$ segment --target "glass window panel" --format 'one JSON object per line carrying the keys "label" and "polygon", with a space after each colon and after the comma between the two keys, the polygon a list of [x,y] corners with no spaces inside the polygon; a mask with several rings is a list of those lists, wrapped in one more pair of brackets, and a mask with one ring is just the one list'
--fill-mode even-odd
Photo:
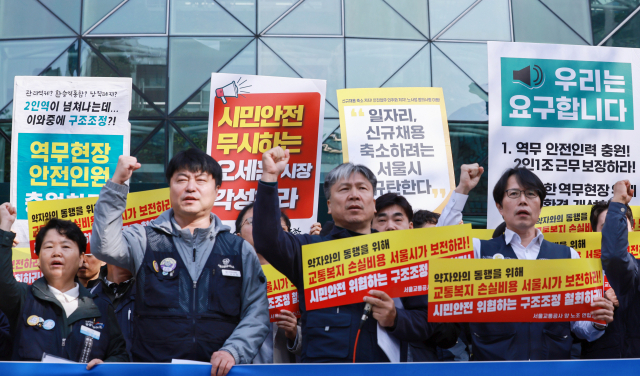
{"label": "glass window panel", "polygon": [[79,76],[78,57],[78,46],[80,42],[76,41],[57,59],[48,67],[40,75],[47,76]]}
{"label": "glass window panel", "polygon": [[320,181],[323,182],[327,173],[340,164],[343,163],[342,152],[342,147],[340,129],[336,128],[328,137],[323,140],[321,159],[321,174]]}
{"label": "glass window panel", "polygon": [[71,28],[78,33],[80,33],[81,8],[82,0],[40,0],[41,3],[45,5],[48,9],[54,13]]}
{"label": "glass window panel", "polygon": [[556,16],[546,8],[543,4],[538,1],[520,0],[512,0],[513,19],[514,29],[514,39],[518,42],[547,43],[586,45],[585,41],[568,27]]}
{"label": "glass window panel", "polygon": [[429,0],[429,16],[431,36],[434,37],[453,21],[475,2],[475,0]]}
{"label": "glass window panel", "polygon": [[488,90],[488,68],[487,45],[483,43],[456,43],[436,42],[435,44],[438,48],[479,85],[486,91]]}
{"label": "glass window panel", "polygon": [[256,10],[257,12],[256,0],[244,0],[240,1],[236,0],[217,0],[218,5],[219,4],[235,16],[239,21],[253,32],[256,33]]}
{"label": "glass window panel", "polygon": [[293,35],[303,34],[306,35],[342,35],[342,7],[341,0],[306,0],[271,28],[266,34]]}
{"label": "glass window panel", "polygon": [[33,40],[5,41],[0,42],[0,108],[2,108],[13,99],[14,77],[23,75],[30,76],[37,76],[74,42],[75,38],[61,38],[59,39]]}
{"label": "glass window panel", "polygon": [[427,1],[403,0],[386,0],[387,5],[388,4],[404,17],[409,23],[420,31],[425,37],[429,37],[429,26],[428,22],[429,18]]}
{"label": "glass window panel", "polygon": [[345,36],[350,37],[385,38],[402,39],[427,39],[419,31],[408,22],[400,16],[387,4],[380,0],[352,0],[345,2]]}
{"label": "glass window panel", "polygon": [[567,23],[570,27],[591,44],[593,43],[593,36],[591,26],[591,17],[589,1],[577,0],[540,0],[546,5],[559,17]]}
{"label": "glass window panel", "polygon": [[169,95],[170,101],[170,112],[177,107],[205,82],[210,78],[212,72],[216,72],[244,48],[249,45],[252,39],[245,37],[221,37],[201,38],[171,37],[170,42],[170,72],[171,82]]}
{"label": "glass window panel", "polygon": [[281,16],[295,4],[299,1],[297,0],[259,0],[258,3],[258,31],[262,32],[269,26],[277,19]]}
{"label": "glass window panel", "polygon": [[395,73],[414,55],[425,45],[425,42],[415,41],[402,41],[354,39],[347,39],[346,44],[347,88],[362,88],[379,87]]}
{"label": "glass window panel", "polygon": [[24,38],[75,36],[74,32],[68,27],[61,22],[44,7],[35,0],[0,0],[0,39]]}
{"label": "glass window panel", "polygon": [[433,44],[431,47],[433,87],[442,87],[444,94],[448,119],[451,121],[457,120],[470,121],[488,121],[487,111],[488,103],[488,96],[441,52]]}
{"label": "glass window panel", "polygon": [[[87,39],[96,49],[114,65],[123,77],[133,77],[133,84],[151,101],[163,111],[166,103],[167,51],[167,37],[119,37],[117,38],[93,38]],[[132,95],[132,107],[131,116],[157,115],[156,111],[138,94],[134,91]],[[101,76],[96,72],[83,69],[83,74],[90,76]],[[85,60],[81,59],[82,64],[85,65]]]}
{"label": "glass window panel", "polygon": [[427,87],[431,86],[430,49],[428,45],[426,45],[397,72],[382,86],[384,87]]}
{"label": "glass window panel", "polygon": [[132,153],[142,142],[161,122],[157,120],[130,120],[131,126],[131,139],[130,143],[131,147],[130,149]]}
{"label": "glass window panel", "polygon": [[631,19],[608,40],[604,45],[610,46],[640,48],[640,12]]}
{"label": "glass window panel", "polygon": [[511,39],[509,7],[508,0],[482,0],[437,39],[464,40],[493,40],[510,41]]}
{"label": "glass window panel", "polygon": [[170,116],[177,117],[199,117],[208,118],[210,102],[210,82],[202,88],[193,95],[188,99],[187,103],[182,106],[177,112]]}
{"label": "glass window panel", "polygon": [[593,34],[593,44],[598,44],[608,35],[635,10],[640,4],[640,0],[629,0],[625,1],[613,0],[599,0],[597,1],[591,1],[591,18]]}
{"label": "glass window panel", "polygon": [[327,101],[325,105],[324,117],[327,118],[337,118],[339,117],[339,113],[337,109],[335,108]]}
{"label": "glass window panel", "polygon": [[[165,139],[165,125],[134,155],[141,165],[141,168],[133,172],[130,183],[161,183],[165,182],[165,148],[166,144]],[[141,126],[148,130],[143,139],[153,130],[153,127]],[[132,120],[132,146],[133,144],[133,127],[134,123]]]}
{"label": "glass window panel", "polygon": [[170,31],[171,35],[252,35],[252,32],[244,25],[234,18],[230,13],[215,2],[211,1],[207,2],[203,1],[181,0],[172,0],[171,4]]}
{"label": "glass window panel", "polygon": [[96,24],[97,22],[103,18],[117,6],[123,2],[123,0],[83,0],[83,5],[82,12],[83,10],[82,21],[82,32],[84,33]]}
{"label": "glass window panel", "polygon": [[294,71],[261,40],[258,46],[258,74],[260,75],[282,77],[287,77],[300,78],[300,76]]}
{"label": "glass window panel", "polygon": [[327,80],[326,97],[328,101],[337,107],[337,97],[336,90],[344,88],[344,38],[290,38],[272,37],[260,39],[265,43],[281,58],[299,74],[304,78],[321,79]]}
{"label": "glass window panel", "polygon": [[[4,137],[0,136],[0,158],[3,158],[4,163],[0,164],[0,182],[10,183],[10,176],[11,166],[10,162],[11,158],[11,142],[7,142]],[[0,127],[11,139],[12,124],[10,123],[0,123]],[[8,196],[7,199],[3,202],[7,202],[9,201]],[[9,191],[5,194],[9,196]],[[4,192],[0,192],[0,194],[4,194]]]}
{"label": "glass window panel", "polygon": [[166,34],[167,4],[166,0],[130,0],[117,10],[95,28],[90,34]]}
{"label": "glass window panel", "polygon": [[197,147],[206,152],[207,143],[208,125],[208,120],[196,120],[198,121],[191,120],[187,121],[181,120],[174,120],[175,124],[186,134]]}
{"label": "glass window panel", "polygon": [[488,188],[487,177],[488,175],[486,159],[488,155],[488,124],[484,123],[461,123],[449,122],[449,130],[455,178],[459,182],[460,170],[460,165],[465,164],[485,161],[481,164],[485,169],[485,171],[476,187],[471,192],[463,213],[465,215],[486,215],[487,209],[487,196]]}
{"label": "glass window panel", "polygon": [[339,119],[324,119],[323,132],[322,139],[325,140],[337,129],[339,134],[339,125],[340,127]]}
{"label": "glass window panel", "polygon": [[[189,149],[194,146],[176,130],[173,126],[169,125],[168,144],[167,157],[169,160],[178,153],[185,150]],[[206,151],[206,145],[204,150]],[[206,143],[206,137],[205,140]]]}
{"label": "glass window panel", "polygon": [[6,107],[1,110],[0,111],[0,120],[7,119],[11,119],[12,117],[12,111],[13,101],[10,101],[6,106]]}

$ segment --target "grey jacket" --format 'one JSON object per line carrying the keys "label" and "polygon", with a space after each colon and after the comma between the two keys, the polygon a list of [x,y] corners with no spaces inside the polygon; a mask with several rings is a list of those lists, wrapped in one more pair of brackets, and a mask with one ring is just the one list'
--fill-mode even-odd
{"label": "grey jacket", "polygon": [[[130,270],[135,276],[142,263],[147,244],[146,233],[143,225],[135,224],[123,229],[122,215],[126,208],[126,200],[129,189],[128,185],[120,185],[109,180],[102,189],[95,207],[93,228],[91,238],[91,253],[104,262]],[[251,363],[269,332],[269,320],[265,278],[258,259],[252,246],[245,241],[242,252],[244,276],[243,285],[241,321],[220,350],[228,351],[234,358],[237,365]],[[187,229],[181,229],[173,218],[173,209],[168,209],[148,225],[173,237],[173,241],[193,280],[197,280],[213,248],[217,233],[231,230],[228,226],[223,225],[218,217],[211,213],[211,227],[204,229],[196,229],[193,234]]]}

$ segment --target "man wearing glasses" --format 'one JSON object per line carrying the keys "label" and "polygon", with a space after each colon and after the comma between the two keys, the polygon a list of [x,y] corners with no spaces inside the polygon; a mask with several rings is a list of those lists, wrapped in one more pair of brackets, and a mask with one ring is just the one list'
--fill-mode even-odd
{"label": "man wearing glasses", "polygon": [[[528,260],[545,259],[580,258],[574,249],[546,241],[540,231],[535,228],[546,193],[544,184],[534,173],[524,168],[508,169],[498,181],[493,191],[493,195],[496,205],[506,224],[505,233],[488,241],[473,239],[475,258],[496,259],[524,259]],[[471,323],[470,328],[474,360],[537,360],[570,359],[572,343],[571,331],[578,337],[591,342],[602,336],[605,327],[586,321],[570,322],[518,323]],[[458,224],[462,217],[462,212],[470,191],[476,186],[484,169],[477,164],[462,166],[459,184],[441,215],[438,226]],[[604,298],[595,298],[591,305],[595,308],[591,313],[594,318],[608,323],[613,321],[613,304]]]}

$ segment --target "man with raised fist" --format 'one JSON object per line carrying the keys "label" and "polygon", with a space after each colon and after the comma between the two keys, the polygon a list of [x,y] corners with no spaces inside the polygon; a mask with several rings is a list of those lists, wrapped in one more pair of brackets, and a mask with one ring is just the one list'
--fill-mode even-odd
{"label": "man with raised fist", "polygon": [[146,226],[135,224],[122,230],[122,215],[126,208],[126,200],[129,187],[125,183],[141,165],[133,156],[120,156],[114,175],[103,187],[95,207],[95,216],[91,241],[91,250],[100,260],[132,271],[137,280],[135,314],[131,352],[133,361],[154,362],[170,362],[173,358],[212,362],[211,375],[225,376],[233,365],[251,363],[269,331],[268,302],[266,294],[266,280],[257,257],[251,245],[239,237],[233,235],[217,216],[211,212],[222,181],[221,166],[210,156],[198,149],[189,149],[176,154],[169,163],[165,174],[170,187],[170,199],[172,207]]}
{"label": "man with raised fist", "polygon": [[[324,185],[328,208],[335,224],[328,236],[310,235],[294,235],[283,231],[279,224],[280,213],[277,182],[289,161],[289,151],[276,147],[262,154],[263,174],[258,186],[253,215],[253,235],[256,251],[299,287],[302,330],[302,361],[307,363],[370,362],[411,361],[407,353],[407,346],[390,345],[390,342],[409,342],[420,343],[433,340],[442,347],[452,347],[456,342],[460,330],[453,324],[442,324],[428,323],[427,295],[401,298],[403,308],[397,307],[394,301],[383,291],[369,290],[364,302],[336,307],[307,311],[305,307],[301,249],[303,245],[374,233],[371,226],[376,210],[374,195],[377,180],[374,174],[365,166],[348,163],[341,164],[326,175]],[[370,303],[373,307],[371,313],[373,320],[367,320],[358,334],[365,303]],[[432,356],[423,360],[438,360],[434,351]],[[441,330],[449,326],[454,326],[453,330]]]}

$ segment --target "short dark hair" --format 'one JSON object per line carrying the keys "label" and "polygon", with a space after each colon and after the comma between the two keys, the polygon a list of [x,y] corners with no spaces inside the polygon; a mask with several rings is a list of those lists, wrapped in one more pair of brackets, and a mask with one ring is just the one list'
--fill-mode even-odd
{"label": "short dark hair", "polygon": [[413,216],[414,216],[412,207],[406,199],[406,198],[396,193],[389,192],[377,198],[375,204],[376,212],[376,217],[383,210],[391,206],[396,205],[402,208],[409,222],[413,222]]}
{"label": "short dark hair", "polygon": [[75,222],[55,218],[51,218],[38,232],[35,241],[35,249],[36,255],[39,255],[42,244],[46,235],[49,230],[54,229],[60,234],[77,244],[80,254],[86,253],[87,240],[84,234]]}
{"label": "short dark hair", "polygon": [[[243,220],[243,219],[247,212],[254,207],[254,201],[243,208],[235,221],[235,233],[239,235]],[[287,232],[291,232],[291,222],[289,218],[285,213],[281,211],[281,218],[283,218],[287,227]]]}
{"label": "short dark hair", "polygon": [[243,208],[240,212],[235,222],[235,233],[238,234],[240,233],[240,229],[243,222],[243,219],[246,214],[249,210],[253,208],[254,204],[253,202]]}
{"label": "short dark hair", "polygon": [[[590,221],[593,232],[596,232],[597,225],[599,216],[606,210],[608,210],[611,201],[606,201],[602,200],[604,201],[599,201],[594,204],[591,209],[590,216]],[[626,204],[626,212],[625,214],[630,223],[635,227],[633,215],[631,208]]]}
{"label": "short dark hair", "polygon": [[426,210],[417,210],[413,216],[413,220],[414,228],[420,228],[427,224],[432,224],[437,225],[440,215],[441,214],[433,212]]}
{"label": "short dark hair", "polygon": [[168,183],[176,172],[185,169],[193,173],[202,172],[210,174],[214,178],[216,186],[220,186],[222,182],[222,169],[216,160],[206,153],[199,149],[191,148],[186,150],[179,152],[173,156],[168,165],[166,171],[166,178]]}
{"label": "short dark hair", "polygon": [[502,206],[502,202],[504,198],[508,180],[511,176],[515,176],[517,182],[525,189],[531,189],[537,191],[540,198],[540,207],[543,207],[543,202],[546,196],[546,190],[542,181],[531,171],[525,168],[511,168],[504,172],[494,187],[493,194],[494,201]]}

